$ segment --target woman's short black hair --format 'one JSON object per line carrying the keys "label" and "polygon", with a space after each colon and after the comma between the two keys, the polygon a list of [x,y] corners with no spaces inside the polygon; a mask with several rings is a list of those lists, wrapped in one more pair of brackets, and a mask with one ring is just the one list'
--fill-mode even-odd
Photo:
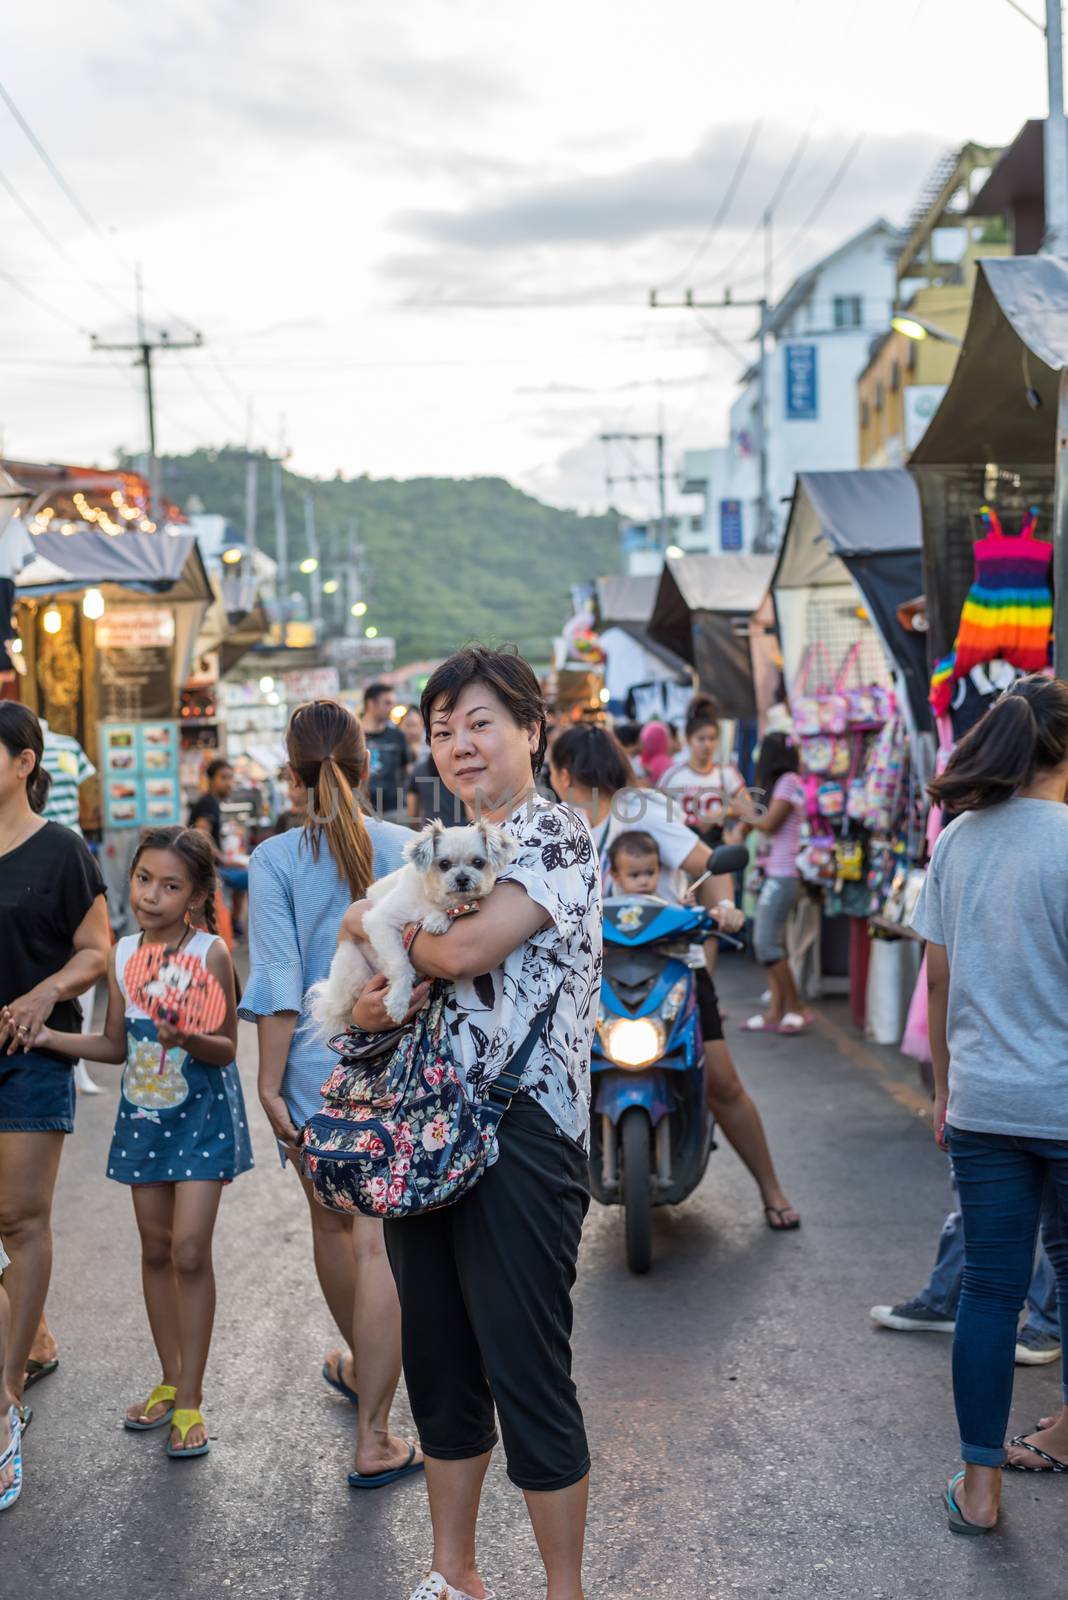
{"label": "woman's short black hair", "polygon": [[798,773],[800,766],[799,752],[793,737],[783,732],[773,732],[765,735],[761,743],[755,776],[754,787],[769,798],[778,779],[788,773]]}
{"label": "woman's short black hair", "polygon": [[0,739],[14,760],[25,750],[30,750],[36,759],[27,781],[27,798],[32,810],[39,814],[43,811],[51,784],[51,776],[43,767],[44,733],[37,717],[31,710],[20,703],[12,701],[0,701]]}
{"label": "woman's short black hair", "polygon": [[576,725],[557,736],[551,748],[550,759],[552,766],[567,773],[575,782],[591,790],[600,790],[609,795],[634,785],[635,777],[630,761],[615,735],[603,727],[590,725]]}
{"label": "woman's short black hair", "polygon": [[547,708],[537,676],[529,664],[513,646],[497,650],[473,644],[458,651],[444,661],[432,674],[421,696],[420,709],[426,734],[429,741],[431,714],[437,705],[447,713],[451,713],[463,691],[472,683],[480,682],[490,688],[502,702],[517,725],[524,728],[538,727],[538,743],[531,755],[532,771],[536,775],[543,764],[547,738],[546,724]]}

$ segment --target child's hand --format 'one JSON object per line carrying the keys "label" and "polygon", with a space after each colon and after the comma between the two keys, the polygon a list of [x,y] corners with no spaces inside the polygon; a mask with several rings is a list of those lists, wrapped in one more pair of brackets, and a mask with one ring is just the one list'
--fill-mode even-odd
{"label": "child's hand", "polygon": [[177,1047],[186,1049],[186,1036],[171,1025],[160,1021],[157,1025],[157,1036],[160,1044],[167,1048]]}

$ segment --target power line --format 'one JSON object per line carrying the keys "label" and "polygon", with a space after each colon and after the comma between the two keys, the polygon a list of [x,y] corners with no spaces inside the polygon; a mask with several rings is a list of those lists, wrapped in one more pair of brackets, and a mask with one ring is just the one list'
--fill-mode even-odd
{"label": "power line", "polygon": [[129,315],[129,307],[118,299],[111,291],[84,272],[79,262],[54,235],[25,199],[7,175],[0,169],[0,185],[31,224],[52,248],[78,272],[83,282],[125,315]]}
{"label": "power line", "polygon": [[[773,257],[773,264],[778,264],[790,256],[806,233],[814,226],[842,184],[867,137],[867,131],[861,131],[847,150],[816,204],[803,222]],[[755,273],[738,282],[737,287],[743,287],[759,280],[762,275]]]}
{"label": "power line", "polygon": [[43,144],[19,109],[4,84],[0,81],[0,96],[55,181],[83,221],[102,238],[106,238],[96,219],[84,206],[64,177]]}
{"label": "power line", "polygon": [[4,281],[38,307],[80,334],[87,335],[88,330],[80,325],[65,313],[44,300],[15,277],[4,269],[0,269],[0,280]]}
{"label": "power line", "polygon": [[709,245],[728,214],[738,189],[747,169],[765,120],[761,117],[754,121],[719,207],[703,237],[686,266],[667,281],[668,286],[685,281],[689,277],[706,252]]}

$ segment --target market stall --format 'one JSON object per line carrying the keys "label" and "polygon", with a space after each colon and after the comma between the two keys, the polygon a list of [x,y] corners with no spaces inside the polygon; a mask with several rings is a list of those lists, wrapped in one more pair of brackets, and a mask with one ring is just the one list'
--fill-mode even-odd
{"label": "market stall", "polygon": [[661,576],[648,629],[649,635],[693,667],[701,690],[716,698],[726,718],[754,722],[771,704],[779,678],[777,641],[767,595],[774,562],[772,557],[739,554],[727,556],[684,556],[668,560]]}
{"label": "market stall", "polygon": [[597,580],[597,607],[602,647],[606,655],[605,680],[610,702],[624,705],[628,715],[641,723],[655,719],[676,722],[683,718],[693,691],[693,674],[688,662],[651,636],[647,628],[655,606],[660,580],[659,575],[614,575]]}

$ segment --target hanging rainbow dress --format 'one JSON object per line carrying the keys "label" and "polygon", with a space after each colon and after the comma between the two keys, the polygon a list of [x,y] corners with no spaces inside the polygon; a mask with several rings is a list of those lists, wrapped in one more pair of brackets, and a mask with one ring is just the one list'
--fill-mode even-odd
{"label": "hanging rainbow dress", "polygon": [[1051,543],[1035,539],[1037,508],[1032,507],[1023,522],[1019,537],[1006,536],[996,513],[984,506],[980,515],[989,533],[975,544],[975,576],[964,605],[953,651],[937,663],[931,678],[930,701],[937,715],[949,711],[954,684],[975,668],[999,657],[1025,672],[1041,671],[1049,665],[1053,612],[1050,572],[1053,551]]}

